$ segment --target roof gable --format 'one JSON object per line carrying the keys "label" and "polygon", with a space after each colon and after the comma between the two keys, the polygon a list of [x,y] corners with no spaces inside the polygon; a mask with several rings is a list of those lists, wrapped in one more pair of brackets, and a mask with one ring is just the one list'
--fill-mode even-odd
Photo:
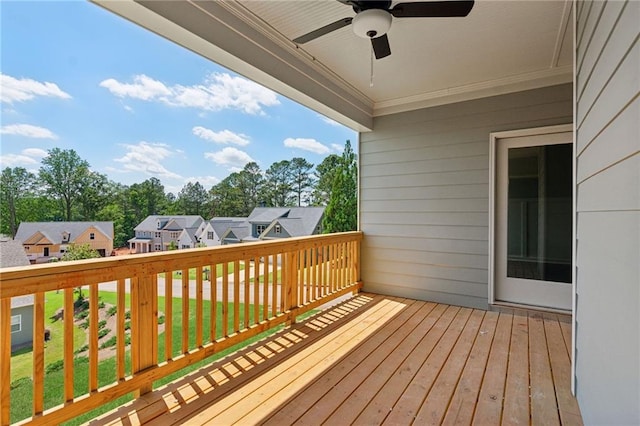
{"label": "roof gable", "polygon": [[[82,222],[22,222],[19,227],[15,238],[24,242],[24,244],[36,244],[31,242],[34,235],[39,232],[47,240],[46,244],[61,244],[71,242],[84,233],[88,228],[92,227],[104,234],[107,238],[112,239],[114,234],[112,221],[92,222],[84,221]],[[69,235],[69,240],[64,239],[64,235]]]}

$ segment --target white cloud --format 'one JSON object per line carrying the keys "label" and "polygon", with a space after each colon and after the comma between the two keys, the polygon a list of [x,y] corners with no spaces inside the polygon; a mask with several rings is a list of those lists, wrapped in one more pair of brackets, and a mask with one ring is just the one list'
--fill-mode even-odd
{"label": "white cloud", "polygon": [[333,150],[339,153],[342,153],[344,150],[344,146],[343,146],[339,144],[332,143],[331,146]]}
{"label": "white cloud", "polygon": [[247,135],[235,133],[226,129],[218,132],[199,126],[197,126],[192,129],[193,134],[205,140],[220,144],[233,144],[241,146],[245,146],[249,144],[249,138]]}
{"label": "white cloud", "polygon": [[224,73],[213,73],[206,78],[203,84],[188,86],[178,85],[168,86],[161,82],[145,75],[138,75],[133,78],[133,83],[124,83],[111,78],[101,82],[100,86],[106,88],[120,98],[130,98],[163,103],[171,106],[195,108],[208,111],[217,111],[225,109],[237,109],[249,114],[264,114],[263,107],[276,105],[280,104],[276,93],[253,82],[244,78]]}
{"label": "white cloud", "polygon": [[41,127],[28,124],[13,124],[9,125],[3,126],[0,129],[0,134],[6,134],[22,136],[33,138],[52,139],[58,139],[58,136],[54,134],[51,130]]}
{"label": "white cloud", "polygon": [[170,150],[168,145],[160,143],[152,143],[143,141],[135,145],[129,144],[122,144],[128,152],[123,157],[114,159],[115,162],[121,163],[123,168],[128,171],[137,172],[141,172],[151,176],[178,179],[182,176],[168,170],[160,162],[177,154]]}
{"label": "white cloud", "polygon": [[245,152],[233,147],[227,147],[222,150],[217,152],[209,152],[205,153],[205,158],[209,159],[220,165],[226,166],[235,170],[242,167],[247,163],[255,161]]}
{"label": "white cloud", "polygon": [[331,151],[328,147],[314,139],[304,138],[288,138],[284,140],[284,147],[296,148],[312,152],[319,154],[327,154]]}
{"label": "white cloud", "polygon": [[11,104],[14,102],[22,102],[33,99],[37,96],[42,96],[55,97],[63,99],[68,99],[72,98],[69,94],[61,90],[56,84],[48,82],[40,82],[35,80],[24,78],[18,79],[5,74],[0,74],[0,86],[2,90],[0,92],[0,101],[6,103]]}
{"label": "white cloud", "polygon": [[6,154],[0,155],[0,164],[1,168],[22,166],[39,165],[41,159],[47,155],[47,152],[41,149],[35,148],[29,148],[22,150],[20,154]]}
{"label": "white cloud", "polygon": [[216,177],[212,176],[202,176],[198,177],[187,177],[185,180],[185,184],[189,182],[194,183],[199,182],[204,188],[208,190],[210,187],[215,185],[219,183],[220,181],[221,180]]}
{"label": "white cloud", "polygon": [[48,155],[48,152],[42,149],[36,148],[27,148],[22,151],[22,154],[26,155],[33,158],[38,158],[42,159]]}

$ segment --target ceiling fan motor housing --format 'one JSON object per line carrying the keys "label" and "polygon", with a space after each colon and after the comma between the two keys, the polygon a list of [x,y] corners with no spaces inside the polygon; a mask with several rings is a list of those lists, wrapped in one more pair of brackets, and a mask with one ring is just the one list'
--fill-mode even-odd
{"label": "ceiling fan motor housing", "polygon": [[366,10],[363,10],[354,17],[352,23],[353,32],[360,37],[370,39],[379,37],[387,33],[391,27],[392,19],[392,15],[385,10],[379,9],[370,9]]}

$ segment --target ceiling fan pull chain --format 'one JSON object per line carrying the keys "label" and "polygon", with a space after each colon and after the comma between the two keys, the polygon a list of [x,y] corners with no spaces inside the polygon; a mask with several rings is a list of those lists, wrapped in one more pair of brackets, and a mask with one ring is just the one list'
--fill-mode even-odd
{"label": "ceiling fan pull chain", "polygon": [[374,51],[373,46],[371,46],[370,63],[370,87],[373,87],[374,83],[373,84],[374,72]]}

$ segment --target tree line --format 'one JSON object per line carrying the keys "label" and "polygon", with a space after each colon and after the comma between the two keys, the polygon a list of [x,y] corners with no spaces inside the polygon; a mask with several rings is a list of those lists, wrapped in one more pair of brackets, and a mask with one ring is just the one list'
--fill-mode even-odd
{"label": "tree line", "polygon": [[256,162],[247,163],[241,171],[232,173],[217,184],[208,189],[198,182],[185,184],[177,194],[166,192],[160,180],[154,177],[128,186],[111,180],[106,175],[90,170],[90,164],[73,150],[51,149],[43,160],[37,173],[33,173],[22,167],[4,168],[0,177],[0,233],[14,237],[21,222],[48,221],[114,221],[114,247],[125,246],[134,233],[134,227],[149,215],[199,215],[205,218],[228,216],[247,217],[256,206],[274,207],[297,206],[326,206],[324,225],[325,232],[339,232],[357,229],[357,168],[355,155],[348,140],[342,155],[330,154],[317,166],[300,157],[275,162],[263,172]]}

